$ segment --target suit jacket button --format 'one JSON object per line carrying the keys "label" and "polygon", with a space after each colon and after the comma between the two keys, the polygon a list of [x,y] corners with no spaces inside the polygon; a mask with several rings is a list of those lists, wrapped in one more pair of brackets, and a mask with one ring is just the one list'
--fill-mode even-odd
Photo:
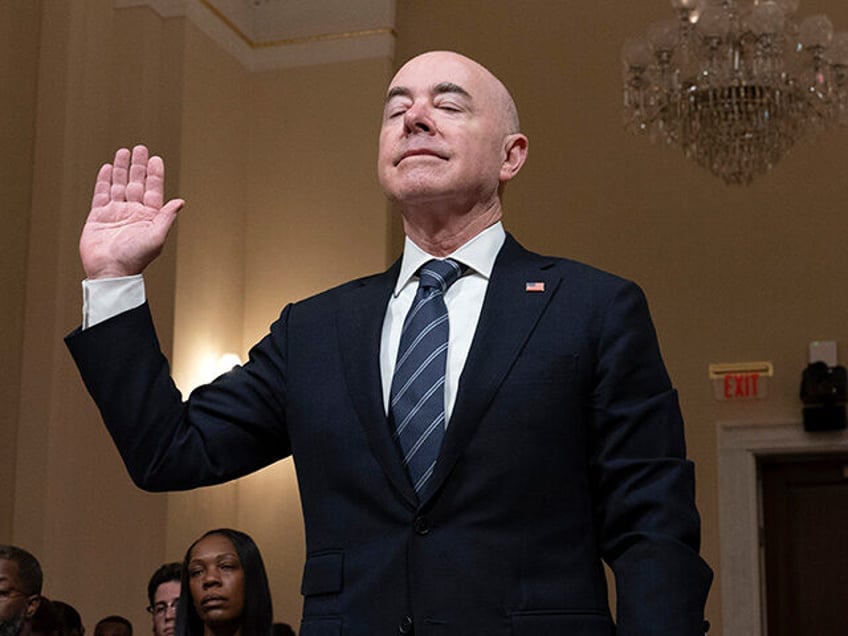
{"label": "suit jacket button", "polygon": [[431,525],[427,517],[423,516],[419,516],[414,519],[413,524],[413,528],[416,533],[423,536],[429,534],[431,529]]}
{"label": "suit jacket button", "polygon": [[413,633],[413,621],[411,617],[405,616],[401,621],[398,626],[398,633],[404,635],[409,635]]}

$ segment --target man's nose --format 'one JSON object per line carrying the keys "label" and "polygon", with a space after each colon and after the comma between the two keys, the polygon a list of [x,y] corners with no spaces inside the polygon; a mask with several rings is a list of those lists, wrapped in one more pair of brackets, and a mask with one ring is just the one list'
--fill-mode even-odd
{"label": "man's nose", "polygon": [[165,621],[171,621],[175,620],[177,609],[177,602],[176,600],[166,605],[165,616]]}
{"label": "man's nose", "polygon": [[429,109],[425,105],[418,103],[413,103],[404,114],[404,124],[408,133],[413,134],[421,133],[432,134],[435,130],[435,125],[430,115]]}

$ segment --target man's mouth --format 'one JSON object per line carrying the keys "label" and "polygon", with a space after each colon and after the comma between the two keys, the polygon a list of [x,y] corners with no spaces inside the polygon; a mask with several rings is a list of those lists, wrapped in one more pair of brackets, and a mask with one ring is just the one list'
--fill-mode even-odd
{"label": "man's mouth", "polygon": [[425,148],[409,149],[401,154],[399,158],[396,160],[394,165],[396,166],[406,159],[418,157],[429,157],[439,159],[447,159],[443,155],[433,150]]}

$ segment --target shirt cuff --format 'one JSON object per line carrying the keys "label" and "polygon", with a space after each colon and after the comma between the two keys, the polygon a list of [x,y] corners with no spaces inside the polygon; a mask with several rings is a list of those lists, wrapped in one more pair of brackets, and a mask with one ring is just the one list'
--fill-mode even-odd
{"label": "shirt cuff", "polygon": [[143,305],[146,299],[143,276],[138,274],[130,276],[89,280],[82,280],[83,296],[83,311],[82,330],[87,329],[117,315]]}

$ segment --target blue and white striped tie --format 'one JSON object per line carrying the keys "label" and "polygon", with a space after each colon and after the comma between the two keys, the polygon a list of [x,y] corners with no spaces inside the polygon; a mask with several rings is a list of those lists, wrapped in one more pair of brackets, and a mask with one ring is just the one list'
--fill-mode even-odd
{"label": "blue and white striped tie", "polygon": [[419,271],[420,281],[414,301],[404,321],[391,390],[391,414],[404,462],[416,493],[421,492],[432,474],[438,456],[445,430],[444,389],[449,330],[448,314],[443,295],[447,289],[463,274],[464,267],[452,259],[434,260],[424,264]]}

